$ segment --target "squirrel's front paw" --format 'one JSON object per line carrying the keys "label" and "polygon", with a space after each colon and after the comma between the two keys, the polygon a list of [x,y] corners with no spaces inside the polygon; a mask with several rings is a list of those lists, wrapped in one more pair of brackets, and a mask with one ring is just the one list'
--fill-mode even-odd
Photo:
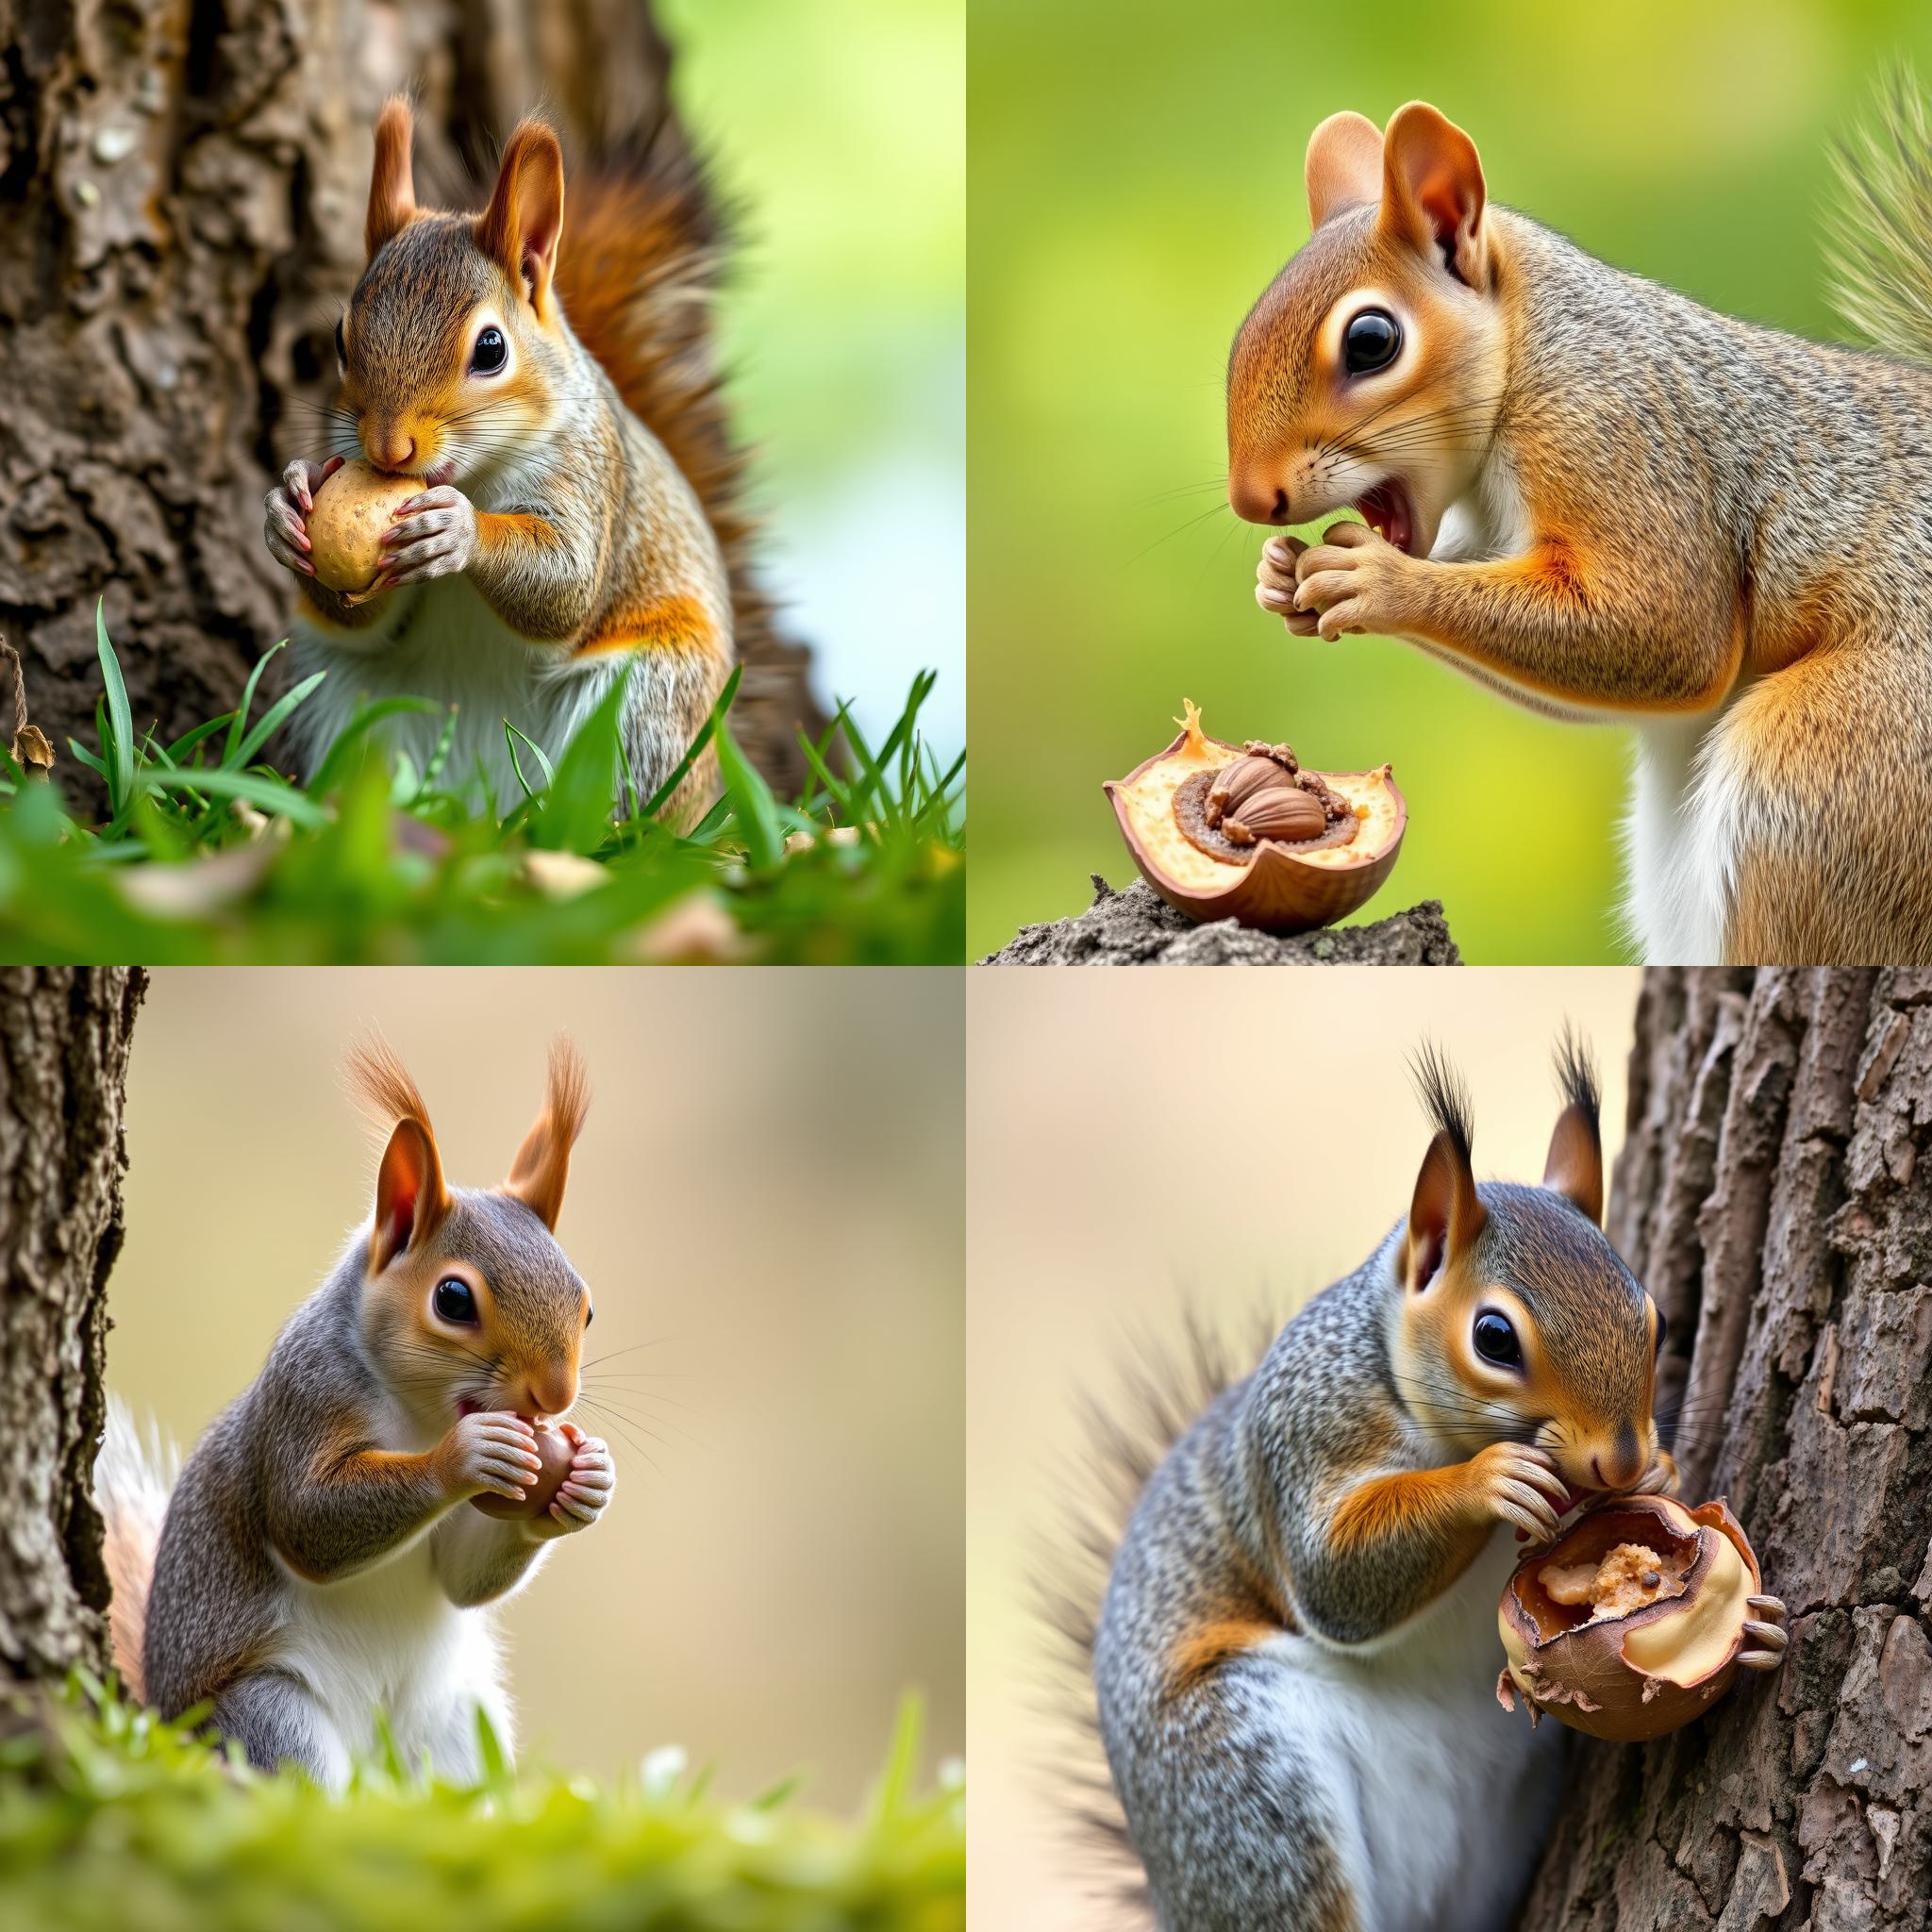
{"label": "squirrel's front paw", "polygon": [[1520,1539],[1541,1543],[1554,1541],[1571,1491],[1551,1457],[1539,1448],[1512,1442],[1490,1443],[1467,1466],[1474,1481],[1478,1508],[1483,1520],[1497,1520],[1515,1525]]}
{"label": "squirrel's front paw", "polygon": [[313,506],[313,491],[342,464],[343,458],[336,456],[321,466],[298,458],[288,465],[279,483],[265,498],[265,541],[270,554],[284,567],[313,579],[315,573],[308,557],[311,547],[305,522]]}
{"label": "squirrel's front paw", "polygon": [[446,1489],[458,1499],[488,1491],[517,1502],[524,1499],[525,1484],[532,1483],[541,1474],[541,1461],[531,1426],[519,1416],[508,1411],[479,1411],[461,1417],[439,1445]]}
{"label": "squirrel's front paw", "polygon": [[588,1437],[573,1424],[560,1424],[575,1449],[571,1469],[549,1507],[549,1514],[566,1532],[576,1531],[593,1524],[614,1493],[615,1470],[607,1443],[600,1439]]}
{"label": "squirrel's front paw", "polygon": [[1413,560],[1363,524],[1344,523],[1330,526],[1319,546],[1304,549],[1295,560],[1294,609],[1317,615],[1316,634],[1331,641],[1344,633],[1401,634],[1408,616],[1405,589]]}
{"label": "squirrel's front paw", "polygon": [[1291,635],[1312,636],[1317,632],[1317,614],[1294,608],[1297,585],[1296,569],[1298,558],[1309,547],[1300,540],[1285,534],[1272,538],[1264,546],[1257,565],[1256,600],[1263,609],[1281,617]]}
{"label": "squirrel's front paw", "polygon": [[1754,1594],[1746,1597],[1747,1604],[1757,1615],[1745,1622],[1746,1644],[1736,1659],[1740,1667],[1761,1672],[1775,1670],[1783,1663],[1788,1644],[1788,1632],[1784,1626],[1788,1611],[1782,1600],[1773,1596]]}
{"label": "squirrel's front paw", "polygon": [[441,485],[419,493],[399,506],[381,541],[388,568],[377,588],[388,590],[464,572],[475,558],[477,536],[476,513],[470,500],[452,485]]}

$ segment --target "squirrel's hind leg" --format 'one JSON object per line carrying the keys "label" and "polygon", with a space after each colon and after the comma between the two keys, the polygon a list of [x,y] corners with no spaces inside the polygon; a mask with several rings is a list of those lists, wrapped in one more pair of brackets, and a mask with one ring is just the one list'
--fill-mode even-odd
{"label": "squirrel's hind leg", "polygon": [[242,1676],[226,1688],[215,1700],[211,1722],[222,1735],[242,1743],[252,1765],[271,1772],[287,1763],[297,1767],[325,1790],[340,1791],[347,1785],[351,1767],[348,1746],[329,1716],[301,1683],[284,1673],[271,1670]]}

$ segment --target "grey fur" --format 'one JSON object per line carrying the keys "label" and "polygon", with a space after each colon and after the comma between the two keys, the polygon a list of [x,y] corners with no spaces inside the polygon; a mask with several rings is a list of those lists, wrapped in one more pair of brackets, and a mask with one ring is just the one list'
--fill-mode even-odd
{"label": "grey fur", "polygon": [[[1444,1572],[1443,1541],[1425,1524],[1341,1552],[1328,1543],[1330,1516],[1353,1484],[1374,1473],[1441,1466],[1416,1425],[1391,1358],[1390,1337],[1403,1296],[1395,1262],[1405,1229],[1399,1224],[1367,1263],[1310,1300],[1278,1335],[1253,1374],[1216,1397],[1148,1480],[1117,1554],[1092,1644],[1092,1667],[1103,1737],[1129,1830],[1168,1932],[1291,1932],[1359,1923],[1344,1868],[1360,1860],[1358,1792],[1325,1781],[1298,1737],[1283,1730],[1270,1690],[1282,1674],[1317,1667],[1326,1682],[1347,1684],[1348,1656],[1374,1642],[1398,1643]],[[1477,1191],[1488,1219],[1468,1264],[1484,1279],[1507,1283],[1534,1311],[1550,1350],[1569,1370],[1593,1358],[1606,1395],[1630,1401],[1631,1349],[1647,1350],[1643,1294],[1599,1230],[1553,1191],[1485,1182]],[[1491,1832],[1500,1814],[1533,1845],[1546,1787],[1512,1812],[1510,1792],[1470,1789],[1468,1832]],[[1176,1668],[1206,1632],[1247,1626],[1256,1635],[1202,1656],[1199,1669]],[[1358,1751],[1377,1750],[1374,1713],[1362,1711]],[[1319,1665],[1294,1641],[1312,1638],[1322,1646]],[[1457,1874],[1442,1874],[1444,1924]],[[1493,1441],[1531,1435],[1495,1424]]]}
{"label": "grey fur", "polygon": [[[444,1366],[408,1353],[387,1371],[366,1341],[363,1304],[369,1230],[363,1229],[330,1277],[303,1303],[282,1329],[258,1379],[214,1422],[187,1461],[166,1513],[150,1591],[142,1648],[147,1699],[168,1717],[211,1698],[214,1724],[265,1768],[292,1761],[325,1783],[339,1785],[347,1769],[330,1724],[319,1722],[318,1690],[283,1653],[294,1569],[323,1586],[381,1565],[427,1532],[435,1574],[448,1602],[462,1608],[488,1603],[515,1587],[547,1548],[520,1523],[492,1520],[468,1509],[429,1474],[358,1485],[329,1474],[320,1461],[333,1446],[395,1447],[396,1414],[412,1407],[455,1417],[455,1396],[468,1392],[489,1408],[504,1406],[492,1363],[452,1353]],[[561,1351],[580,1324],[584,1286],[555,1240],[528,1207],[498,1193],[458,1190],[422,1258],[464,1258],[481,1271],[509,1328],[534,1352]],[[477,1696],[443,1713],[432,1749],[440,1768],[458,1775],[474,1767],[475,1708],[495,1687],[475,1686]],[[439,1439],[432,1423],[415,1447],[427,1449]]]}

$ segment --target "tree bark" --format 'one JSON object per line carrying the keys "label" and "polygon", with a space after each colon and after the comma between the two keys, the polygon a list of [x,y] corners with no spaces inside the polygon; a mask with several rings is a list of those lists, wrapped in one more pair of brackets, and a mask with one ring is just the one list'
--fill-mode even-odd
{"label": "tree bark", "polygon": [[74,1665],[106,1668],[108,1584],[92,1489],[94,1456],[104,1421],[105,1283],[121,1245],[125,1083],[132,1024],[146,983],[142,969],[60,969],[0,972],[0,1672],[11,1680],[56,1680]]}
{"label": "tree bark", "polygon": [[[252,663],[288,631],[294,586],[264,550],[261,500],[291,456],[318,453],[335,371],[331,328],[359,273],[375,113],[388,92],[408,87],[418,98],[417,192],[425,205],[481,207],[499,144],[520,114],[541,104],[580,138],[604,139],[669,119],[670,54],[643,0],[185,0],[164,7],[108,0],[0,0],[0,631],[22,650],[35,722],[52,741],[70,786],[85,776],[66,752],[70,734],[88,741],[100,685],[94,638],[96,599],[103,598],[139,729],[157,723],[163,742],[233,706]],[[781,791],[803,782],[792,725],[820,723],[804,679],[808,652],[779,637],[751,577],[749,529],[726,532],[744,677],[732,728]],[[693,347],[708,358],[709,333],[700,320]]]}
{"label": "tree bark", "polygon": [[1520,1924],[1529,1932],[1723,1926],[1724,1931],[1924,1928],[1932,1890],[1932,974],[1924,972],[1668,972],[1647,976],[1631,1062],[1629,1137],[1615,1174],[1609,1233],[1671,1322],[1659,1378],[1659,1414],[1682,1407],[1678,1447],[1687,1501],[1727,1495],[1758,1553],[1767,1589],[1788,1604],[1791,1644],[1780,1674],[1742,1679],[1709,1714],[1685,1730],[1640,1748],[1577,1739],[1557,1826]]}

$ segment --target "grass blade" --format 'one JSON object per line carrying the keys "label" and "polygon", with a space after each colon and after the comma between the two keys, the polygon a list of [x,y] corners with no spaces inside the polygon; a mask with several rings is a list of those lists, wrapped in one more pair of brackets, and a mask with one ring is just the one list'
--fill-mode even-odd
{"label": "grass blade", "polygon": [[740,686],[743,668],[740,663],[734,666],[716,702],[684,756],[636,817],[654,818],[669,801],[719,729]]}
{"label": "grass blade", "polygon": [[755,770],[721,720],[716,733],[721,774],[735,811],[739,831],[744,840],[750,862],[755,869],[763,870],[776,864],[783,858],[783,837],[771,791],[762,776]]}
{"label": "grass blade", "polygon": [[245,769],[254,761],[256,755],[293,710],[317,689],[328,674],[325,671],[315,673],[284,694],[236,747],[231,731],[230,752],[222,761],[229,769]]}
{"label": "grass blade", "polygon": [[112,741],[102,746],[108,768],[110,808],[117,820],[131,800],[135,770],[134,739],[129,702],[119,664],[105,626],[104,597],[97,599],[96,625],[98,657],[102,667]]}
{"label": "grass blade", "polygon": [[222,761],[224,766],[240,769],[247,763],[247,758],[236,757],[260,678],[269,662],[288,643],[285,640],[271,647],[256,663],[247,678],[239,707],[233,714],[228,736]]}

